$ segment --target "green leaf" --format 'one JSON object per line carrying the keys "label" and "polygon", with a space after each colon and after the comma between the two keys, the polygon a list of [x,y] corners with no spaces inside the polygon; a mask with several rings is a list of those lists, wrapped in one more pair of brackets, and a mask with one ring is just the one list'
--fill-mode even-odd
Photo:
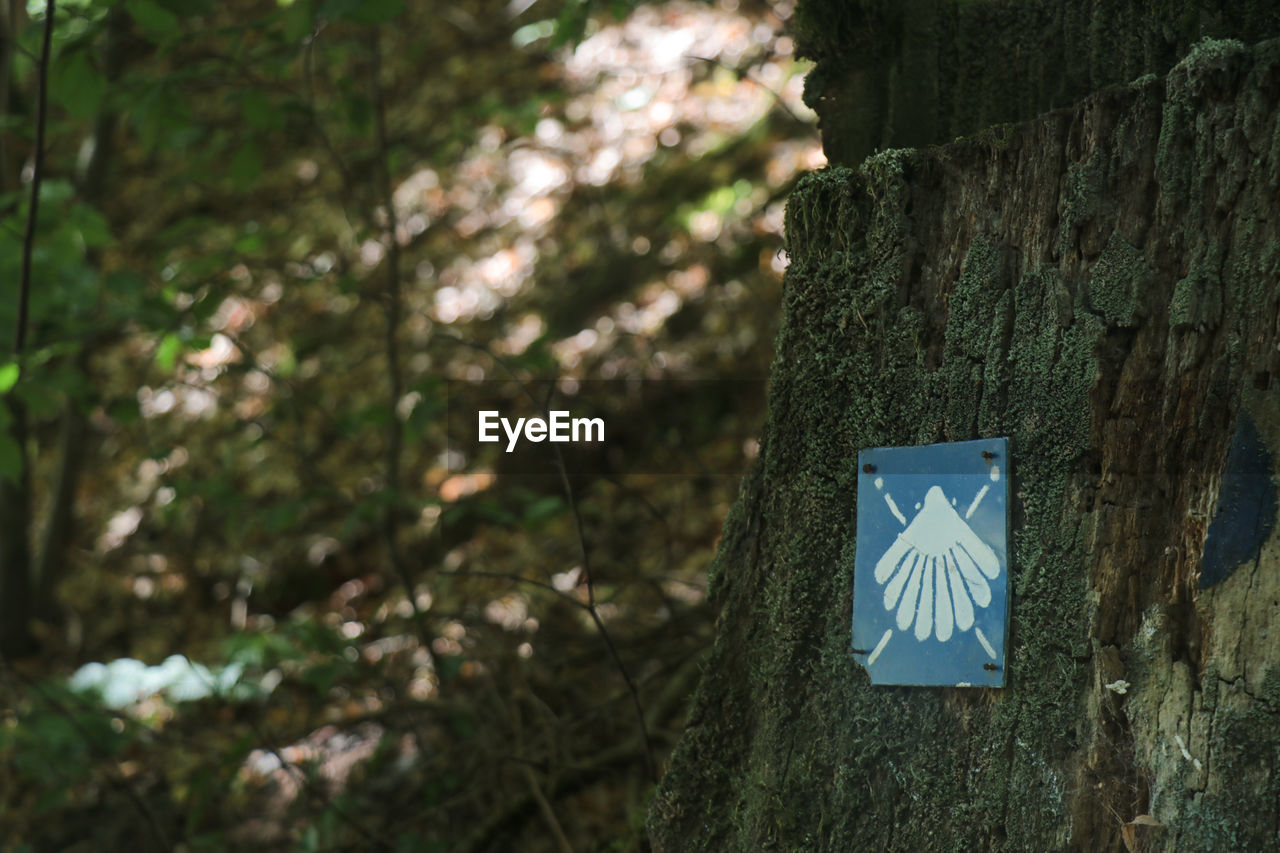
{"label": "green leaf", "polygon": [[215,10],[215,6],[212,0],[158,0],[158,4],[179,17],[187,17],[210,14]]}
{"label": "green leaf", "polygon": [[364,132],[371,128],[374,114],[372,104],[369,99],[359,94],[351,94],[344,99],[347,115],[347,119],[352,128],[360,132]]}
{"label": "green leaf", "polygon": [[[148,304],[147,280],[131,270],[123,269],[115,269],[102,277],[102,290],[105,294],[113,318],[120,318],[147,327],[155,317],[154,306]],[[164,320],[168,320],[167,312]]]}
{"label": "green leaf", "polygon": [[402,0],[328,0],[322,8],[326,14],[366,26],[377,26],[388,22],[400,14],[404,9]]}
{"label": "green leaf", "polygon": [[85,51],[76,51],[57,58],[53,65],[51,76],[52,93],[55,100],[60,104],[75,118],[89,118],[96,114],[107,93],[107,81],[91,65]]}
{"label": "green leaf", "polygon": [[138,422],[141,417],[139,405],[136,398],[128,397],[112,401],[107,407],[107,412],[110,418],[123,425],[130,425]]}
{"label": "green leaf", "polygon": [[235,251],[241,254],[252,254],[260,251],[265,246],[265,241],[261,233],[254,233],[245,235],[239,238],[234,242],[233,247]]}
{"label": "green leaf", "polygon": [[534,528],[540,523],[561,513],[566,507],[564,501],[557,496],[545,496],[535,500],[524,509],[524,522],[527,527]]}
{"label": "green leaf", "polygon": [[154,0],[131,0],[127,4],[127,11],[142,28],[151,32],[156,35],[168,35],[178,28],[179,21],[177,16]]}
{"label": "green leaf", "polygon": [[81,242],[85,248],[95,248],[109,245],[114,242],[107,220],[100,212],[85,204],[78,204],[71,210],[70,222],[77,231]]}
{"label": "green leaf", "polygon": [[281,3],[280,5],[287,7],[283,19],[284,38],[287,42],[297,44],[310,35],[314,29],[314,11],[312,2],[293,2]]}
{"label": "green leaf", "polygon": [[550,47],[554,48],[567,44],[579,44],[585,34],[590,15],[590,5],[584,0],[570,0],[562,8],[555,22],[555,33],[551,41]]}
{"label": "green leaf", "polygon": [[[459,676],[461,672],[464,659],[459,655],[440,655],[435,658],[439,676],[441,681],[449,681]],[[466,718],[459,717],[461,720]]]}
{"label": "green leaf", "polygon": [[260,175],[263,169],[263,159],[262,154],[257,145],[252,142],[245,142],[234,155],[228,168],[228,175],[236,189],[249,189]]}
{"label": "green leaf", "polygon": [[21,447],[9,433],[0,433],[0,480],[17,483],[22,473],[24,461]]}
{"label": "green leaf", "polygon": [[173,370],[179,353],[182,347],[182,343],[176,334],[171,333],[164,336],[157,349],[155,358],[158,365],[167,373]]}
{"label": "green leaf", "polygon": [[272,534],[278,534],[288,531],[296,525],[304,510],[304,505],[302,501],[286,501],[275,505],[266,507],[257,518],[263,529]]}
{"label": "green leaf", "polygon": [[284,113],[274,105],[268,95],[259,89],[248,89],[241,94],[240,100],[241,112],[246,123],[251,127],[258,130],[277,130],[284,126]]}
{"label": "green leaf", "polygon": [[59,179],[43,180],[40,189],[40,198],[42,204],[56,205],[70,200],[75,194],[75,189],[69,180]]}
{"label": "green leaf", "polygon": [[13,393],[19,394],[26,407],[28,416],[34,420],[53,416],[62,411],[63,399],[53,387],[40,383],[27,383],[18,387]]}
{"label": "green leaf", "polygon": [[13,388],[19,378],[20,372],[19,364],[12,362],[0,366],[0,394],[6,393]]}
{"label": "green leaf", "polygon": [[118,295],[139,293],[146,289],[147,281],[143,276],[133,270],[123,269],[116,269],[106,274],[103,285],[112,292]]}
{"label": "green leaf", "polygon": [[288,344],[283,342],[280,344],[281,352],[277,358],[274,370],[275,375],[283,379],[289,379],[296,373],[298,364],[295,352]]}

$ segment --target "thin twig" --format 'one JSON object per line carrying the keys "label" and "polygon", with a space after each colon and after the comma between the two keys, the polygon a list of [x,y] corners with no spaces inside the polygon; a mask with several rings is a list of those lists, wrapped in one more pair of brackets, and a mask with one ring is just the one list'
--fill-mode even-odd
{"label": "thin twig", "polygon": [[452,570],[435,573],[441,577],[470,577],[499,580],[504,580],[529,585],[550,592],[576,607],[586,610],[590,610],[591,606],[547,583],[513,573],[509,573],[475,570]]}
{"label": "thin twig", "polygon": [[305,99],[313,127],[322,145],[338,170],[345,190],[350,194],[354,186],[353,179],[350,170],[326,129],[316,105],[314,60],[316,43],[325,26],[322,22],[312,33],[307,40],[302,65],[306,95]]}
{"label": "thin twig", "polygon": [[50,62],[52,33],[56,8],[56,0],[47,0],[41,52],[38,69],[38,88],[36,134],[33,173],[26,229],[24,236],[18,307],[13,350],[20,365],[24,350],[27,334],[33,253],[41,187],[44,170],[44,156],[47,114],[48,71]]}
{"label": "thin twig", "polygon": [[386,486],[391,496],[384,522],[384,534],[391,557],[399,572],[401,560],[395,542],[396,517],[395,510],[399,495],[403,429],[397,410],[403,391],[403,379],[398,340],[399,327],[402,310],[400,254],[397,236],[398,224],[387,160],[386,112],[380,77],[382,65],[379,32],[375,27],[371,33],[370,83],[373,97],[375,134],[378,152],[377,167],[380,201],[383,206],[386,220],[384,238],[386,257],[384,354],[389,384],[389,403],[392,413],[387,431],[386,470]]}
{"label": "thin twig", "polygon": [[[36,644],[29,622],[34,614],[30,520],[32,511],[30,460],[27,446],[28,428],[25,404],[19,394],[9,394],[0,401],[8,411],[9,436],[18,448],[18,475],[0,483],[0,506],[3,510],[9,530],[5,541],[0,544],[0,573],[3,577],[4,597],[0,604],[0,645],[8,652],[31,651]],[[30,198],[23,242],[19,291],[12,352],[21,378],[23,374],[32,279],[32,261],[37,224],[41,185],[43,181],[48,79],[53,24],[56,7],[55,0],[48,0],[40,61],[38,65],[38,88],[36,137]]]}
{"label": "thin twig", "polygon": [[749,67],[737,68],[713,57],[689,55],[691,60],[707,63],[732,72],[740,78],[749,81],[767,92],[782,109],[797,123],[813,129],[815,125],[811,122],[803,119],[790,107],[780,95],[762,81],[753,76],[750,71]]}
{"label": "thin twig", "polygon": [[286,774],[294,777],[317,805],[333,812],[339,820],[357,832],[366,844],[372,844],[381,849],[393,850],[397,847],[385,834],[370,826],[343,806],[299,764],[286,758],[268,736],[254,720],[250,719],[248,724],[260,744],[257,748],[262,749],[275,758]]}
{"label": "thin twig", "polygon": [[529,788],[531,794],[544,820],[555,839],[561,853],[573,853],[573,849],[549,801],[541,789],[533,769],[528,764],[521,764],[521,770]]}
{"label": "thin twig", "polygon": [[40,63],[38,57],[30,51],[15,42],[14,42],[11,48],[16,54],[21,56],[36,64]]}
{"label": "thin twig", "polygon": [[[401,502],[401,475],[404,429],[398,410],[404,387],[404,382],[398,337],[403,307],[400,246],[398,240],[398,224],[388,162],[389,155],[386,124],[386,105],[381,81],[382,57],[379,28],[374,27],[370,34],[370,85],[374,111],[374,125],[377,148],[376,168],[379,200],[385,209],[384,244],[386,248],[384,307],[384,354],[389,385],[388,391],[390,412],[386,438],[385,473],[386,502],[383,511],[382,532],[387,558],[393,573],[404,589],[420,644],[435,669],[435,659],[423,613],[417,604],[413,583],[397,540]],[[372,218],[375,225],[377,217],[375,208]]]}
{"label": "thin twig", "polygon": [[635,683],[623,663],[611,636],[607,630],[596,606],[594,583],[581,515],[567,471],[562,452],[557,444],[552,444],[562,484],[574,519],[583,567],[583,572],[588,590],[588,610],[612,658],[623,677],[633,702],[644,740],[646,765],[651,781],[657,782],[656,762],[644,712]]}
{"label": "thin twig", "polygon": [[[576,534],[582,560],[582,568],[588,593],[587,610],[629,692],[637,717],[644,746],[644,757],[649,778],[657,783],[657,766],[643,706],[635,683],[624,663],[596,607],[594,582],[581,514],[568,473],[563,453],[558,444],[552,443],[551,448],[553,452],[562,487],[574,519]],[[436,332],[436,338],[453,342],[483,353],[496,363],[518,386],[523,394],[538,408],[547,413],[550,401],[540,402],[504,359],[488,347],[454,335]]]}

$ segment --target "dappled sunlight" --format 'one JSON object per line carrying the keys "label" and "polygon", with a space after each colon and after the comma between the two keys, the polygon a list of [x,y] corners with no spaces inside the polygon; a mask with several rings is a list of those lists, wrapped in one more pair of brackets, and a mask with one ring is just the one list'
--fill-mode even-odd
{"label": "dappled sunlight", "polygon": [[[546,784],[548,769],[565,760],[569,777],[604,757],[609,773],[581,784],[616,828],[641,808],[638,781],[668,752],[687,688],[664,690],[669,672],[692,672],[711,625],[703,575],[737,480],[729,475],[762,405],[718,391],[686,434],[688,472],[636,479],[626,468],[657,453],[645,431],[679,401],[661,389],[650,410],[635,402],[608,425],[620,442],[595,474],[525,478],[502,448],[460,452],[448,436],[449,396],[459,382],[482,398],[497,381],[551,379],[567,401],[596,379],[759,377],[771,358],[785,194],[800,173],[822,163],[812,115],[800,102],[802,71],[785,30],[791,3],[638,5],[618,19],[589,3],[580,38],[535,2],[494,15],[460,3],[446,14],[407,0],[401,22],[388,4],[274,4],[241,14],[142,4],[122,12],[140,49],[123,81],[101,77],[102,3],[64,7],[84,44],[59,33],[57,62],[85,53],[54,87],[56,171],[92,132],[90,97],[68,94],[69,81],[102,86],[125,111],[108,194],[65,212],[79,265],[55,278],[78,313],[39,347],[50,368],[32,402],[37,506],[52,499],[63,404],[85,410],[92,463],[78,487],[59,598],[69,612],[58,684],[75,686],[75,714],[112,709],[103,744],[81,771],[130,781],[166,815],[184,812],[225,845],[305,843],[324,850],[384,833],[447,849],[537,789],[559,814],[567,801]],[[52,744],[62,712],[33,698],[21,718]],[[568,830],[574,849],[594,849],[612,840],[592,823]],[[79,809],[102,780],[85,778],[69,798]],[[391,809],[414,815],[392,827]]]}
{"label": "dappled sunlight", "polygon": [[494,344],[495,351],[503,355],[514,356],[525,352],[530,345],[544,334],[546,328],[545,323],[540,316],[531,313],[525,315],[515,324],[509,327],[506,336],[498,340]]}
{"label": "dappled sunlight", "polygon": [[[564,214],[564,200],[578,188],[641,180],[643,168],[661,148],[683,147],[694,156],[703,156],[734,134],[743,132],[781,101],[792,114],[814,119],[800,101],[801,78],[793,66],[791,40],[780,32],[791,8],[782,4],[763,20],[750,22],[724,7],[674,3],[658,7],[640,7],[622,23],[604,25],[567,55],[563,73],[571,95],[555,112],[541,116],[528,137],[511,137],[493,125],[482,130],[461,163],[446,175],[425,165],[412,173],[393,190],[397,215],[409,243],[443,220],[464,241],[501,229],[509,242],[486,257],[459,257],[437,273],[436,263],[418,271],[424,294],[431,293],[429,315],[446,326],[491,318],[512,297],[533,282],[540,254],[535,242]],[[820,147],[813,141],[787,144],[768,161],[765,186],[741,188],[724,209],[711,205],[687,214],[688,232],[697,241],[712,242],[725,233],[730,219],[750,221],[758,232],[781,236],[780,204],[758,211],[770,194],[765,187],[777,187],[802,170],[822,165]],[[669,298],[649,299],[655,306],[625,327],[629,334],[654,335],[675,308]],[[382,260],[381,245],[370,239],[361,251],[362,262],[372,267]],[[573,368],[579,347],[564,343],[562,365]],[[632,238],[637,255],[648,251],[648,240],[641,233]],[[506,344],[503,352],[522,352],[528,345]],[[750,74],[735,74],[733,68],[752,62]],[[527,336],[527,320],[523,332],[509,331],[513,342]]]}
{"label": "dappled sunlight", "polygon": [[159,695],[171,703],[195,701],[216,695],[238,696],[243,699],[269,692],[275,679],[250,683],[242,679],[244,667],[233,663],[216,672],[181,655],[171,655],[161,665],[151,666],[130,658],[117,659],[107,664],[89,663],[80,668],[71,678],[69,684],[73,690],[95,693],[100,696],[105,706],[115,710],[130,710],[142,717],[154,716],[158,708],[143,704]]}
{"label": "dappled sunlight", "polygon": [[531,240],[522,240],[489,256],[473,262],[464,258],[458,260],[440,274],[432,316],[439,322],[447,324],[470,321],[479,316],[488,317],[509,298],[517,294],[525,283],[529,281],[537,255],[536,249]]}
{"label": "dappled sunlight", "polygon": [[437,491],[441,500],[447,503],[452,503],[464,497],[473,495],[490,487],[495,481],[494,475],[489,472],[477,472],[466,474],[455,474],[445,479],[439,486]]}

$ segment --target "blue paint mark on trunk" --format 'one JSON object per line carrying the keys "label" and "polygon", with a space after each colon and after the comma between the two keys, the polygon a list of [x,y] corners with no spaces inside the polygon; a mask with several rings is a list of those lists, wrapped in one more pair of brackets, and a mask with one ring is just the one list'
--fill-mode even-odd
{"label": "blue paint mark on trunk", "polygon": [[1246,413],[1240,413],[1229,452],[1217,507],[1206,536],[1199,586],[1208,588],[1226,579],[1242,564],[1254,560],[1275,526],[1277,510],[1277,489],[1272,477],[1272,457],[1253,421]]}

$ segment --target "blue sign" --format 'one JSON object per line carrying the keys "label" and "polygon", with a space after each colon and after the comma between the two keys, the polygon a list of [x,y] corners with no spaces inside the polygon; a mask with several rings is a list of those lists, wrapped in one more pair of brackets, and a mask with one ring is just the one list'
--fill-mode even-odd
{"label": "blue sign", "polygon": [[999,438],[916,447],[867,449],[859,454],[859,469],[853,619],[853,648],[856,658],[868,670],[873,684],[1004,687],[1009,604],[1008,557],[1009,474],[1008,439]]}

